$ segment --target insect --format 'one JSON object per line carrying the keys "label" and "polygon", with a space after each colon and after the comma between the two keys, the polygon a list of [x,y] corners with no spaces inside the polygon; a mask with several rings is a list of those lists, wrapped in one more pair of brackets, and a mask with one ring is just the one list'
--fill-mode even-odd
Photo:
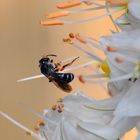
{"label": "insect", "polygon": [[73,64],[74,60],[75,62],[77,58],[78,60],[78,57],[74,59],[70,62],[64,65],[61,65],[61,62],[57,63],[54,63],[52,58],[51,60],[49,57],[57,57],[57,56],[53,54],[50,54],[43,57],[39,60],[39,65],[41,73],[46,76],[49,80],[49,82],[50,82],[54,83],[57,87],[66,92],[71,92],[72,90],[72,88],[70,84],[69,84],[74,78],[74,74],[72,73],[61,73],[59,72],[63,70],[67,67]]}

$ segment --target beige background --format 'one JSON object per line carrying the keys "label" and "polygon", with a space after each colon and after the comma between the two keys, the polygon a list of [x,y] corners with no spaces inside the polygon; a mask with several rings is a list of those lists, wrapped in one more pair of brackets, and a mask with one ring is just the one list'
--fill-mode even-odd
{"label": "beige background", "polygon": [[[76,25],[70,25],[51,27],[43,27],[38,24],[41,19],[45,20],[44,15],[51,12],[56,11],[55,6],[56,2],[57,3],[61,1],[52,0],[29,0],[31,1],[23,0],[1,0],[0,3],[0,63],[0,109],[24,124],[31,129],[33,127],[38,118],[19,106],[19,102],[23,102],[25,103],[37,111],[42,113],[43,109],[48,108],[55,102],[57,98],[65,96],[67,94],[61,91],[51,84],[44,78],[25,82],[21,83],[16,83],[16,80],[28,76],[35,75],[40,73],[38,66],[38,61],[43,53],[53,53],[59,55],[58,60],[72,56],[80,55],[80,52],[74,49],[67,46],[62,42],[62,38],[66,36],[69,32],[73,32],[73,31],[82,33],[97,37],[97,38],[102,34],[109,34],[109,28],[113,28],[112,24],[109,22],[108,17],[94,22]],[[22,131],[5,119],[0,116],[0,139],[7,140],[25,140],[32,140],[35,139],[28,136]],[[105,98],[106,96],[98,85],[84,85],[75,80],[72,84],[74,90],[79,89],[83,90],[86,94],[94,97],[98,99],[101,98]],[[81,15],[85,18],[96,15],[92,12]],[[133,134],[135,137],[135,131],[126,137],[126,139],[132,140]],[[79,19],[80,15],[73,15],[67,19]],[[77,73],[81,73],[78,70]]]}

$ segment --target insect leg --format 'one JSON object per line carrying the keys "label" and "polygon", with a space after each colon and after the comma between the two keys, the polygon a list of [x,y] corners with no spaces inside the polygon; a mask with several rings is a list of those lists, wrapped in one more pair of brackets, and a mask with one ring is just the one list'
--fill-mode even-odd
{"label": "insect leg", "polygon": [[64,70],[65,68],[72,65],[79,57],[78,57],[74,59],[70,62],[64,65],[60,68],[60,71]]}

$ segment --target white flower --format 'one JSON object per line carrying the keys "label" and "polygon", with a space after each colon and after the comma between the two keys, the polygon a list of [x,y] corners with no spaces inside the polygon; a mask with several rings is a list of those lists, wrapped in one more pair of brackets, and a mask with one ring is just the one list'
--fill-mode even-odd
{"label": "white flower", "polygon": [[116,21],[117,25],[123,30],[128,30],[139,29],[140,27],[140,1],[138,0],[129,0],[128,5],[127,12],[123,15],[120,16]]}
{"label": "white flower", "polygon": [[97,101],[91,98],[86,96],[83,93],[79,92],[72,95],[68,96],[63,99],[59,99],[56,105],[53,106],[51,110],[45,111],[44,115],[40,115],[32,110],[29,110],[41,118],[44,121],[40,121],[35,130],[39,130],[38,133],[33,132],[27,128],[17,122],[4,113],[2,111],[0,114],[22,129],[27,133],[40,140],[71,140],[71,139],[75,140],[79,139],[80,140],[86,140],[84,139],[93,140],[117,140],[120,136],[120,131],[113,126],[109,125],[112,122],[113,118],[113,113],[121,97],[120,94],[110,99],[103,100],[101,101]]}
{"label": "white flower", "polygon": [[[139,70],[140,54],[139,56],[140,49],[139,45],[140,39],[140,30],[133,30],[135,31],[130,31],[118,33],[115,33],[109,36],[102,37],[99,41],[103,43],[101,44],[107,48],[110,47],[115,50],[114,52],[112,51],[105,50],[108,59],[108,63],[111,71],[110,76],[112,78],[116,77],[121,77],[121,75],[123,80],[128,79],[134,77],[132,78],[137,78],[139,75]],[[120,80],[119,78],[117,79]],[[126,78],[125,76],[126,74]]]}

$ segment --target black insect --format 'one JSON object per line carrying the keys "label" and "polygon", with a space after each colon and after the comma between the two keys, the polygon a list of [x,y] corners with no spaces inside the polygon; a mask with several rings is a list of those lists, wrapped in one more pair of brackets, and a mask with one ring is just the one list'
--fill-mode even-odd
{"label": "black insect", "polygon": [[74,78],[74,74],[72,73],[60,73],[60,71],[64,70],[66,67],[72,65],[72,64],[78,57],[73,60],[69,63],[66,64],[62,66],[61,63],[62,62],[57,63],[53,63],[53,59],[50,59],[49,56],[57,57],[55,56],[57,55],[50,54],[49,55],[45,55],[47,56],[41,58],[39,62],[39,66],[42,74],[46,76],[49,80],[49,82],[53,82],[56,86],[66,92],[68,92],[72,91],[72,88],[70,84],[69,84]]}

